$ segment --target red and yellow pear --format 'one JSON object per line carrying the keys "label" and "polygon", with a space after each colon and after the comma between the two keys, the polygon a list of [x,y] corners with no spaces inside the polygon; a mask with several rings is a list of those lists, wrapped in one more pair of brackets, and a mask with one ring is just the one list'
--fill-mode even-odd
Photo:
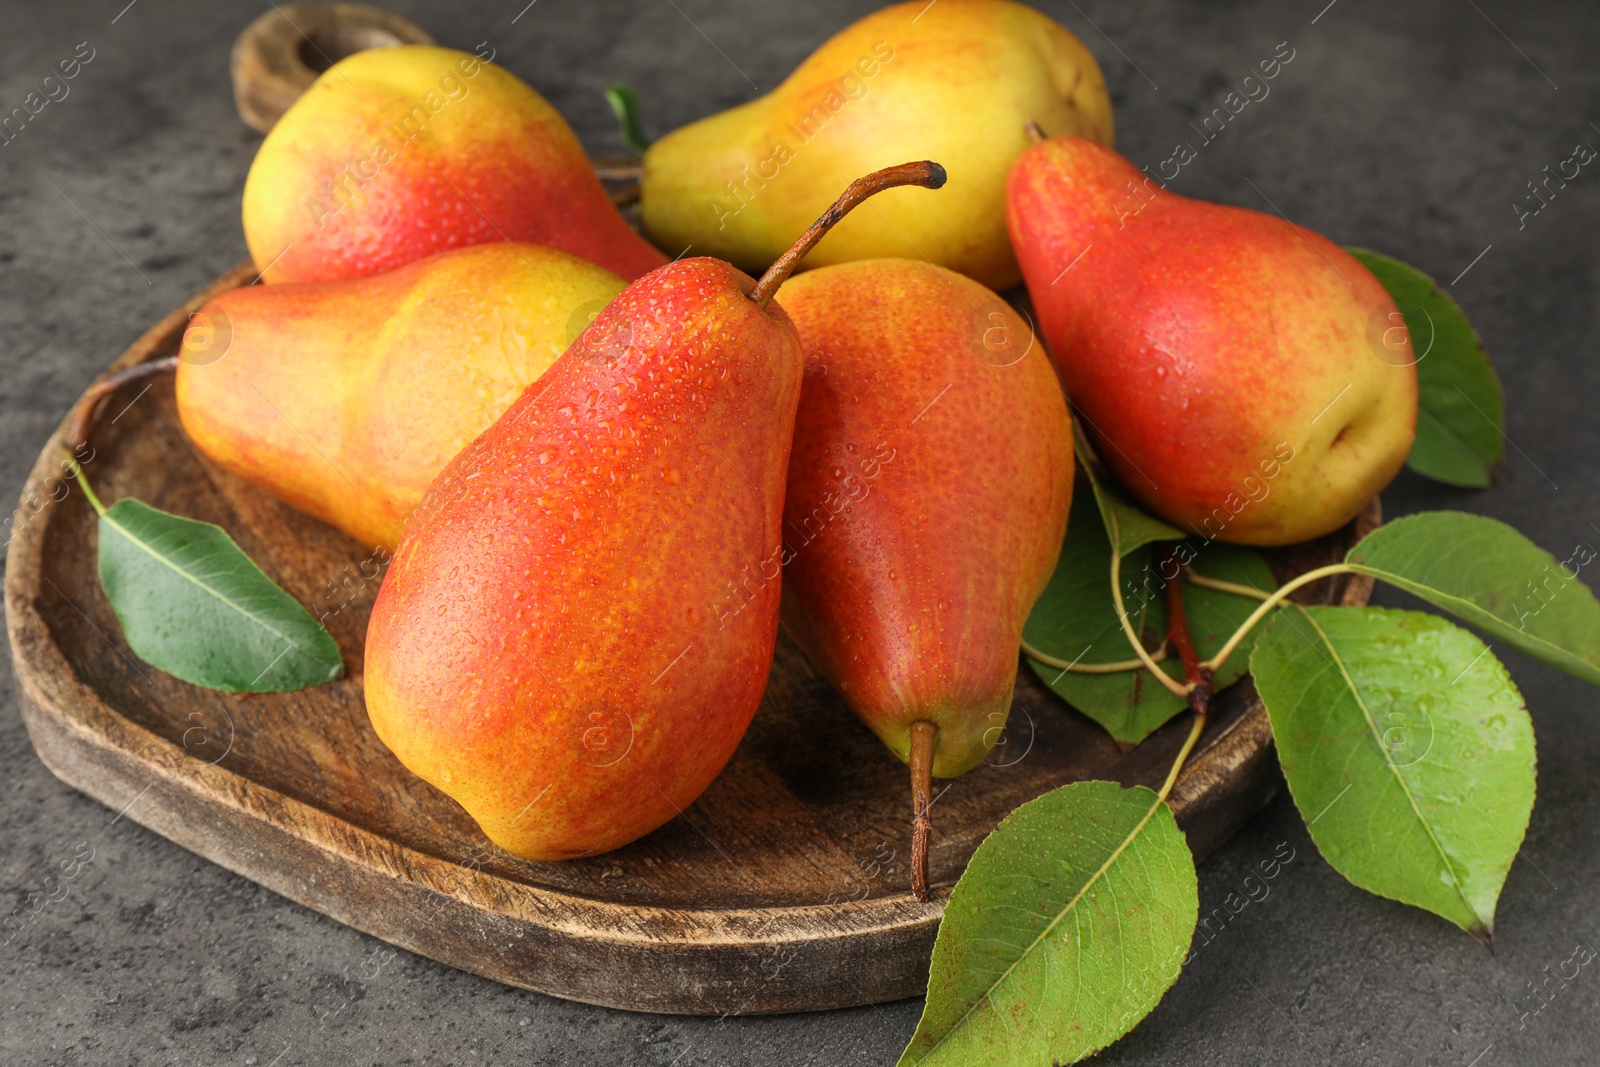
{"label": "red and yellow pear", "polygon": [[1023,624],[1056,567],[1072,497],[1073,459],[1069,413],[1049,360],[1027,324],[997,295],[971,279],[921,261],[885,258],[818,268],[790,280],[782,297],[800,335],[806,361],[785,505],[784,625],[862,721],[912,770],[918,832],[913,844],[913,889],[925,897],[927,776],[958,776],[980,763],[1000,737],[1011,707]]}
{"label": "red and yellow pear", "polygon": [[468,53],[428,46],[410,45],[359,51],[332,66],[292,105],[267,135],[246,178],[242,220],[251,256],[266,282],[318,281],[376,275],[451,248],[490,242],[527,242],[550,245],[596,263],[630,281],[666,262],[666,257],[634,233],[612,205],[571,127],[543,97],[506,70]]}
{"label": "red and yellow pear", "polygon": [[490,425],[550,366],[593,316],[624,288],[624,281],[602,268],[550,247],[499,242],[445,252],[386,274],[355,280],[242,287],[214,298],[191,320],[177,366],[176,389],[179,416],[192,441],[213,461],[370,546],[392,549],[427,487],[450,459]]}
{"label": "red and yellow pear", "polygon": [[1098,454],[1127,488],[1158,516],[1206,538],[1256,545],[1292,544],[1332,532],[1351,519],[1403,466],[1413,441],[1417,408],[1415,357],[1393,300],[1378,280],[1349,253],[1324,237],[1277,216],[1178,196],[1103,145],[1078,137],[1054,137],[1038,143],[1018,160],[1009,178],[1008,224],[1043,336]]}

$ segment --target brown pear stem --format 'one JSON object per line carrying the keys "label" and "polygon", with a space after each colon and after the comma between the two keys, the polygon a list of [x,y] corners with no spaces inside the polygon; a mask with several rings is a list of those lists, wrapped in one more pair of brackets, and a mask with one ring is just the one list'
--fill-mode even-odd
{"label": "brown pear stem", "polygon": [[941,188],[947,180],[946,170],[939,164],[929,161],[918,161],[892,166],[867,175],[853,182],[823,215],[816,220],[785,253],[776,260],[763,275],[749,295],[760,307],[765,308],[780,287],[801,261],[835,224],[863,201],[884,190],[901,186],[913,185],[931,189]]}
{"label": "brown pear stem", "polygon": [[180,362],[177,355],[138,364],[97,381],[87,389],[76,405],[68,431],[67,444],[70,450],[76,451],[84,444],[92,431],[97,407],[100,400],[130,382],[175,370]]}
{"label": "brown pear stem", "polygon": [[910,756],[909,760],[912,788],[913,812],[911,865],[911,886],[914,897],[922,903],[928,900],[927,854],[932,825],[929,811],[930,805],[932,767],[938,726],[931,722],[919,720],[910,726]]}
{"label": "brown pear stem", "polygon": [[1208,713],[1211,694],[1212,671],[1203,664],[1190,636],[1182,594],[1184,567],[1178,556],[1178,546],[1175,542],[1169,548],[1160,570],[1165,578],[1168,562],[1174,563],[1174,574],[1167,580],[1166,593],[1169,620],[1168,639],[1181,658],[1188,681],[1193,685],[1187,696],[1189,706],[1196,715],[1203,717]]}
{"label": "brown pear stem", "polygon": [[1031,120],[1025,124],[1025,131],[1033,144],[1037,144],[1042,142],[1047,139],[1047,135],[1038,123]]}

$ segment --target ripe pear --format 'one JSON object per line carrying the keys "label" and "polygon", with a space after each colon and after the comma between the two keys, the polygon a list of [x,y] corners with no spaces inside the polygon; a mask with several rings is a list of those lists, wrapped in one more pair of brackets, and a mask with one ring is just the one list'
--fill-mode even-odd
{"label": "ripe pear", "polygon": [[598,312],[625,287],[622,280],[607,270],[554,248],[499,243],[452,250],[369,279],[243,287],[215,298],[190,320],[175,380],[179,416],[192,441],[213,461],[372,547],[392,549],[428,485],[450,459],[497,419],[529,384],[538,379]]}
{"label": "ripe pear", "polygon": [[1030,148],[1013,167],[1008,190],[1008,223],[1044,338],[1097,453],[1134,495],[1164,519],[1209,539],[1256,545],[1281,545],[1314,538],[1343,526],[1398,473],[1412,445],[1417,409],[1415,357],[1394,301],[1374,275],[1337,244],[1279,217],[1179,196],[1104,146],[1079,137],[1053,137]]}
{"label": "ripe pear", "polygon": [[[559,859],[616,848],[658,827],[694,801],[731,757],[761,698],[773,654],[778,620],[784,490],[802,373],[800,341],[772,293],[831,219],[881,182],[911,180],[937,186],[937,169],[913,169],[863,180],[757,283],[724,261],[693,257],[661,268],[627,287],[538,382],[440,474],[411,521],[374,606],[365,647],[366,704],[375,732],[407,768],[456,799],[500,847],[531,860]],[[763,576],[739,612],[717,611],[728,577],[748,572]]]}
{"label": "ripe pear", "polygon": [[[962,275],[917,260],[883,258],[819,268],[791,279],[781,297],[800,335],[806,362],[785,504],[786,558],[782,623],[868,727],[919,775],[958,776],[980,763],[999,739],[1011,707],[1023,624],[1056,567],[1072,497],[1073,453],[1068,409],[1048,357],[1026,323],[996,294]],[[922,851],[914,847],[913,883],[916,888]],[[914,750],[920,730],[925,747],[920,768]]]}
{"label": "ripe pear", "polygon": [[315,281],[376,275],[450,248],[499,241],[545,243],[589,260],[631,281],[665,262],[667,258],[633,232],[608,199],[572,129],[549,103],[514,75],[471,54],[436,47],[407,45],[358,51],[326,70],[269,131],[246,178],[242,221],[252,258],[267,282]]}
{"label": "ripe pear", "polygon": [[833,36],[776,88],[755,100],[681,128],[652,144],[644,157],[640,207],[645,230],[664,248],[722,257],[749,271],[764,269],[849,178],[897,160],[925,155],[942,160],[950,174],[947,190],[934,201],[894,191],[839,225],[808,257],[809,267],[884,256],[930,259],[999,290],[1021,281],[1005,230],[1004,191],[1009,164],[1029,146],[1022,126],[1032,119],[1060,133],[1080,133],[1110,144],[1113,130],[1110,103],[1102,74],[1090,52],[1067,30],[1034,9],[1006,0],[912,0],[871,14]]}

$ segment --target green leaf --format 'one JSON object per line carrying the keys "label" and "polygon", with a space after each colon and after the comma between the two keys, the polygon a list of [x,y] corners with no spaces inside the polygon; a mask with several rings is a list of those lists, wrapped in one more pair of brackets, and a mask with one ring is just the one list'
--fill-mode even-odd
{"label": "green leaf", "polygon": [[[1437,481],[1464,487],[1488,487],[1492,466],[1503,458],[1504,403],[1501,387],[1482,342],[1461,309],[1431,278],[1401,261],[1367,250],[1352,247],[1349,251],[1377,277],[1397,303],[1410,336],[1418,376],[1419,404],[1416,438],[1407,463],[1413,470]],[[1388,325],[1380,321],[1372,324],[1370,342],[1378,349]]]}
{"label": "green leaf", "polygon": [[[1093,489],[1081,478],[1075,488],[1068,529],[1055,571],[1024,626],[1023,637],[1030,647],[1067,662],[1090,665],[1127,661],[1135,655],[1120,624],[1109,583],[1111,552],[1106,531],[1093,508]],[[1184,702],[1141,669],[1108,674],[1079,673],[1043,664],[1030,657],[1029,665],[1050,688],[1121,741],[1132,745],[1186,706]],[[1148,651],[1160,647],[1167,626],[1164,600],[1155,581],[1148,545],[1135,549],[1123,562],[1123,590],[1130,623]]]}
{"label": "green leaf", "polygon": [[1496,901],[1527,827],[1535,790],[1534,734],[1522,698],[1502,665],[1476,636],[1432,614],[1385,609],[1294,606],[1278,614],[1258,642],[1251,660],[1255,683],[1269,714],[1285,778],[1318,848],[1331,865],[1354,884],[1368,891],[1434,912],[1487,942],[1492,933]]}
{"label": "green leaf", "polygon": [[[1103,525],[1093,520],[1092,489],[1081,479],[1075,489],[1069,526],[1055,572],[1024,627],[1024,638],[1030,647],[1079,666],[1127,661],[1134,655],[1120,624],[1109,586],[1110,545]],[[1186,707],[1185,702],[1141,669],[1100,675],[1066,670],[1028,658],[1029,665],[1052,690],[1125,744],[1135,744]],[[1150,652],[1160,647],[1168,624],[1160,561],[1148,545],[1135,548],[1122,562],[1123,594],[1131,623]],[[1255,600],[1187,584],[1183,594],[1191,633],[1203,658],[1215,654],[1257,605]],[[1267,594],[1277,587],[1271,571],[1258,552],[1241,546],[1187,541],[1194,568],[1205,576],[1254,587]],[[1246,639],[1217,673],[1213,683],[1218,689],[1235,681],[1245,670],[1254,636]],[[1175,680],[1183,681],[1182,665],[1174,654],[1160,666]]]}
{"label": "green leaf", "polygon": [[1137,548],[1154,542],[1183,540],[1189,534],[1148,515],[1132,502],[1110,476],[1093,460],[1093,453],[1075,419],[1073,427],[1077,457],[1081,467],[1086,473],[1105,528],[1119,547],[1119,555],[1125,557]]}
{"label": "green leaf", "polygon": [[639,116],[640,102],[636,94],[628,85],[618,83],[608,88],[604,95],[619,122],[621,137],[626,147],[636,155],[643,156],[648,149],[649,142],[643,131]]}
{"label": "green leaf", "polygon": [[102,586],[133,651],[148,663],[193,684],[232,691],[265,692],[297,689],[337,679],[342,670],[342,658],[332,637],[300,604],[272,582],[220,527],[163,512],[132,498],[123,498],[102,513],[99,522],[99,569]]}
{"label": "green leaf", "polygon": [[899,1064],[998,1065],[1072,1063],[1112,1043],[1144,1019],[1178,977],[1195,928],[1199,906],[1194,860],[1168,806],[1146,787],[1127,789],[1110,782],[1079,782],[1052,791],[1014,810],[978,848],[947,904],[936,941],[923,1016]]}
{"label": "green leaf", "polygon": [[1580,569],[1596,560],[1594,549],[1580,543],[1566,561],[1559,562],[1506,523],[1462,512],[1441,511],[1415,514],[1380,526],[1350,550],[1346,560],[1355,570],[1405,589],[1530,655],[1594,685],[1600,685],[1600,606],[1589,587],[1575,577]]}

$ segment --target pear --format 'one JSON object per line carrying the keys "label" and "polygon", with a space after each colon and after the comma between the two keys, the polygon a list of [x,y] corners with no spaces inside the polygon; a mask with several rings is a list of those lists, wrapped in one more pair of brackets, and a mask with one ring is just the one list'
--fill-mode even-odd
{"label": "pear", "polygon": [[1255,545],[1281,545],[1314,538],[1342,527],[1399,472],[1413,441],[1417,408],[1415,357],[1393,300],[1372,273],[1338,245],[1283,218],[1179,196],[1103,145],[1078,137],[1053,137],[1034,146],[1017,161],[1008,183],[1008,223],[1043,336],[1097,453],[1127,488],[1158,516],[1206,538]]}
{"label": "pear", "polygon": [[494,422],[625,285],[602,267],[549,247],[501,243],[455,249],[370,279],[244,287],[217,296],[191,320],[177,366],[176,389],[179,416],[192,441],[213,461],[372,547],[392,549],[428,485],[451,458]]}
{"label": "pear", "polygon": [[935,201],[893,191],[837,226],[807,259],[808,267],[885,256],[925,259],[955,269],[999,291],[1021,281],[1005,230],[1004,191],[1009,164],[1029,146],[1022,126],[1033,119],[1060,133],[1078,133],[1111,143],[1113,116],[1103,77],[1090,52],[1066,29],[1029,7],[1003,0],[915,0],[879,10],[836,34],[767,95],[672,132],[654,143],[644,155],[640,205],[645,230],[664,248],[722,257],[747,270],[762,270],[851,177],[898,160],[926,155],[943,161],[949,173],[949,187]]}
{"label": "pear", "polygon": [[994,292],[955,272],[908,259],[880,259],[823,267],[793,278],[781,297],[800,335],[806,363],[786,496],[782,623],[858,716],[900,759],[912,763],[918,832],[913,849],[913,888],[925,899],[926,776],[954,777],[978,765],[1000,738],[1012,702],[1023,623],[1055,570],[1072,497],[1073,457],[1069,412],[1048,357],[1027,324]]}
{"label": "pear", "polygon": [[382,273],[449,248],[499,241],[549,244],[600,265],[631,281],[667,260],[632,230],[610,202],[572,129],[549,103],[515,76],[466,52],[409,45],[358,51],[325,71],[268,132],[246,178],[242,218],[249,251],[264,280],[272,283],[350,278]]}
{"label": "pear", "polygon": [[[459,801],[496,845],[527,859],[554,860],[617,848],[659,826],[693,802],[731,757],[761,698],[775,645],[780,597],[783,500],[802,371],[800,340],[772,294],[811,244],[852,204],[890,183],[940,183],[936,166],[910,164],[859,181],[758,283],[723,261],[696,257],[669,264],[631,284],[520,399],[438,475],[407,529],[373,609],[365,651],[365,694],[372,727],[406,767]],[[762,575],[739,612],[718,611],[727,579],[746,572]]]}

